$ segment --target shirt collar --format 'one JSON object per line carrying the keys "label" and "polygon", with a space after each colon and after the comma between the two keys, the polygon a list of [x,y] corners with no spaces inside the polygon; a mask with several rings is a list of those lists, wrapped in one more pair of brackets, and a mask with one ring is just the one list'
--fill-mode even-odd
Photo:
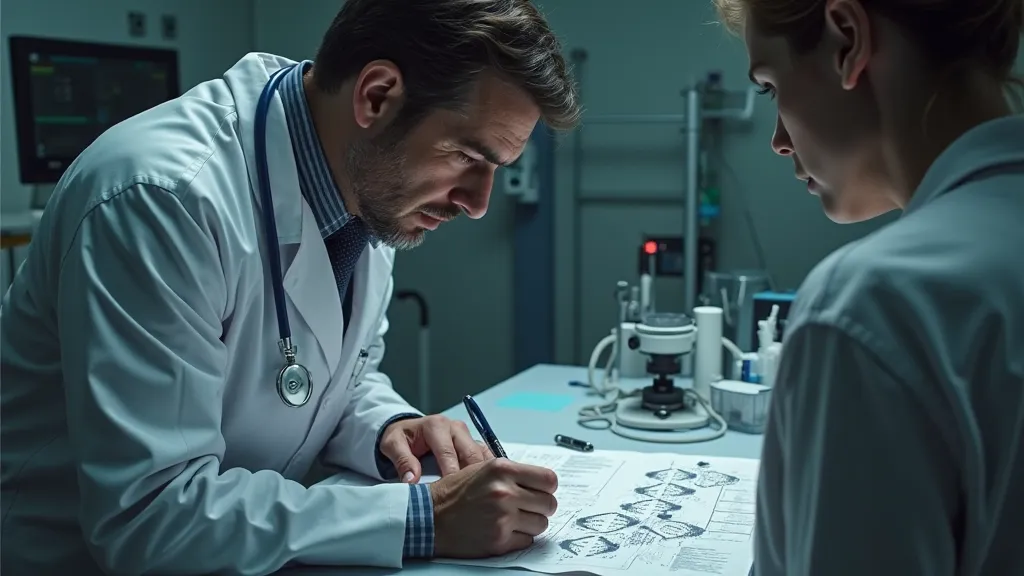
{"label": "shirt collar", "polygon": [[[279,90],[285,112],[291,142],[294,152],[301,193],[311,208],[322,236],[325,239],[339,230],[352,219],[352,215],[346,210],[340,191],[336,185],[319,141],[305,95],[302,78],[312,65],[313,61],[305,60],[286,73]],[[374,237],[370,240],[376,246],[378,242]]]}
{"label": "shirt collar", "polygon": [[908,214],[983,172],[1011,164],[1024,162],[1024,115],[1015,115],[991,120],[969,130],[943,151],[931,166],[904,211],[904,215]]}

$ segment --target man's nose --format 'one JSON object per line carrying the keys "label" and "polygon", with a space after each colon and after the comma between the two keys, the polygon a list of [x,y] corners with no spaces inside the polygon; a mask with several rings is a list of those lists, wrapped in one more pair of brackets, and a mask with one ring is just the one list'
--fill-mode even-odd
{"label": "man's nose", "polygon": [[495,168],[489,167],[468,174],[463,183],[452,191],[450,197],[451,201],[461,208],[466,215],[474,220],[484,217],[488,208],[494,180]]}

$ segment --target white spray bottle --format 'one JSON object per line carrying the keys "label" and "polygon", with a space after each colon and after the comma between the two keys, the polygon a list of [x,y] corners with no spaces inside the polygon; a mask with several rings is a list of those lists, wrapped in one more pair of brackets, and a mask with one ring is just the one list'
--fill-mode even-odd
{"label": "white spray bottle", "polygon": [[779,309],[778,304],[773,306],[767,319],[758,321],[758,338],[759,342],[758,355],[758,369],[761,379],[761,384],[769,387],[773,387],[781,352],[781,343],[776,341],[777,335],[777,325]]}

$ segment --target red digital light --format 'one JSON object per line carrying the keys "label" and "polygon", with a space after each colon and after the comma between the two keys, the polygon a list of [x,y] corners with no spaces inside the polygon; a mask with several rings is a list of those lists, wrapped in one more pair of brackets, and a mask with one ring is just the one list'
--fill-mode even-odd
{"label": "red digital light", "polygon": [[644,245],[644,252],[649,255],[656,254],[658,247],[656,241],[647,241]]}

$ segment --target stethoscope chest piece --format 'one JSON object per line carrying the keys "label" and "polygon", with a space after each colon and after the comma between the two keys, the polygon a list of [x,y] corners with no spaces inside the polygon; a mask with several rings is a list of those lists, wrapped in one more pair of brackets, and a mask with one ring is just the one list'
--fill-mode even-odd
{"label": "stethoscope chest piece", "polygon": [[280,372],[278,378],[278,391],[280,396],[284,403],[292,407],[300,407],[306,404],[310,398],[312,390],[309,372],[305,367],[299,364],[291,364],[283,367]]}
{"label": "stethoscope chest piece", "polygon": [[288,344],[282,346],[287,363],[281,369],[277,378],[277,390],[283,402],[290,407],[301,407],[309,401],[312,391],[311,375],[304,366],[296,362],[295,355],[295,347],[290,346],[290,338]]}

